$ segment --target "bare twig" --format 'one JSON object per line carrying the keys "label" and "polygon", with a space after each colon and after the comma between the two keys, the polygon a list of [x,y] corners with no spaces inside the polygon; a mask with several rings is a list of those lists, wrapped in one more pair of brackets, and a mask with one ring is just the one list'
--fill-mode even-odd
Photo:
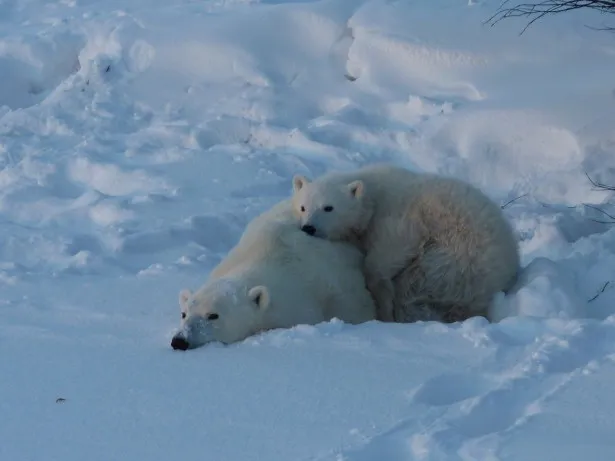
{"label": "bare twig", "polygon": [[599,223],[608,224],[615,224],[615,216],[612,215],[608,213],[604,210],[596,206],[587,204],[583,204],[584,206],[595,210],[601,213],[611,219],[611,221],[602,221],[590,218],[591,220]]}
{"label": "bare twig", "polygon": [[[604,210],[594,205],[584,204],[584,206],[591,208],[597,211],[611,219],[611,221],[604,221],[592,219],[593,221],[604,224],[615,224],[615,216],[610,214]],[[612,186],[601,183],[592,179],[586,171],[585,174],[591,183],[595,188],[594,190],[611,191],[615,191],[615,186]]]}
{"label": "bare twig", "polygon": [[533,23],[547,15],[561,13],[584,8],[596,10],[607,13],[615,13],[615,0],[546,0],[536,3],[522,3],[510,8],[506,6],[510,0],[505,0],[494,14],[484,22],[493,26],[504,19],[516,17],[527,17],[531,19],[522,30],[519,35],[523,34]]}
{"label": "bare twig", "polygon": [[615,32],[615,27],[597,27],[585,25],[584,27],[594,31],[604,31]]}
{"label": "bare twig", "polygon": [[504,209],[509,205],[518,200],[528,195],[528,193],[526,193],[511,200],[507,202],[503,205],[502,204],[501,209]]}
{"label": "bare twig", "polygon": [[604,283],[602,287],[597,293],[597,294],[587,301],[588,303],[593,301],[599,297],[606,289],[611,282],[609,281],[608,281]]}
{"label": "bare twig", "polygon": [[591,178],[587,172],[585,172],[585,174],[588,178],[594,187],[598,188],[600,190],[611,191],[615,191],[615,186],[612,186],[608,185],[595,181]]}

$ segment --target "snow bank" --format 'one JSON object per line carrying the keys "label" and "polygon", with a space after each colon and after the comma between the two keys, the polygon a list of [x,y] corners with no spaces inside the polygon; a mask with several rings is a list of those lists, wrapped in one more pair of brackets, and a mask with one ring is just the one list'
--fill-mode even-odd
{"label": "snow bank", "polygon": [[[583,13],[547,18],[519,36],[523,21],[506,21],[493,28],[482,26],[499,2],[341,0],[295,1],[61,1],[26,0],[0,3],[0,364],[0,458],[53,461],[203,457],[224,460],[422,460],[613,459],[612,388],[615,351],[615,229],[595,206],[613,215],[614,193],[594,189],[587,178],[615,185],[613,80],[615,47],[611,36],[585,28],[586,24],[601,25],[602,17]],[[170,338],[179,322],[178,291],[196,286],[236,242],[248,220],[289,193],[293,173],[315,176],[331,169],[346,169],[377,161],[389,161],[413,169],[454,175],[474,182],[504,206],[507,214],[519,235],[525,271],[514,291],[494,304],[495,324],[477,318],[449,326],[435,323],[345,325],[339,322],[266,333],[229,347],[212,346],[182,354],[170,350]]]}

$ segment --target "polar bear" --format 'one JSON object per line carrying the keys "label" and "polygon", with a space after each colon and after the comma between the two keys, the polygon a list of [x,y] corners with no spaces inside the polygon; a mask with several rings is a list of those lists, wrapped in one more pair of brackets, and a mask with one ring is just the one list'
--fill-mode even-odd
{"label": "polar bear", "polygon": [[494,296],[501,291],[505,292],[514,284],[520,265],[517,239],[511,226],[503,215],[501,208],[476,188],[457,179],[429,174],[419,174],[396,166],[378,164],[347,172],[329,173],[311,182],[302,175],[294,175],[292,201],[299,225],[306,234],[322,239],[351,242],[365,253],[364,273],[367,285],[376,302],[379,320],[405,322],[436,319],[450,323],[476,315],[488,316],[488,310]]}
{"label": "polar bear", "polygon": [[212,272],[203,287],[194,293],[186,289],[180,291],[179,298],[182,319],[180,329],[170,342],[173,349],[190,349],[215,341],[226,344],[235,343],[261,331],[277,328],[287,328],[300,324],[316,324],[336,317],[345,322],[355,324],[376,319],[375,303],[366,287],[362,270],[363,256],[358,249],[347,243],[322,240],[316,242],[297,227],[291,200],[287,199],[254,219],[246,228],[238,243]]}

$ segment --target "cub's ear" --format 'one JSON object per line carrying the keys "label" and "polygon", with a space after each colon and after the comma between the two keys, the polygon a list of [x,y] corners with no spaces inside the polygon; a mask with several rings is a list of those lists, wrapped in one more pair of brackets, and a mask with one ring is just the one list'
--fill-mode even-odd
{"label": "cub's ear", "polygon": [[363,196],[364,188],[364,184],[361,180],[357,180],[348,184],[348,189],[350,192],[351,196],[355,197],[356,198],[360,198]]}
{"label": "cub's ear", "polygon": [[298,192],[300,190],[307,184],[309,184],[310,181],[305,177],[301,175],[295,175],[293,178],[293,188],[294,192]]}
{"label": "cub's ear", "polygon": [[268,290],[266,287],[261,285],[262,286],[256,286],[249,290],[248,295],[251,300],[261,309],[265,309],[269,306],[270,298]]}
{"label": "cub's ear", "polygon": [[188,302],[192,296],[192,292],[188,289],[184,289],[180,291],[179,296],[179,303],[180,307],[185,308],[186,308]]}

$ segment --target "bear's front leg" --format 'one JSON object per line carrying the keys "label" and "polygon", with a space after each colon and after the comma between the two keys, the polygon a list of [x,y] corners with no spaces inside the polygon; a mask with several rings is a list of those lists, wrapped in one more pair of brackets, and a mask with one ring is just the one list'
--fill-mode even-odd
{"label": "bear's front leg", "polygon": [[391,280],[381,278],[376,275],[366,271],[366,285],[372,296],[376,305],[377,311],[377,319],[386,322],[395,322],[394,311],[394,288]]}
{"label": "bear's front leg", "polygon": [[364,264],[364,273],[367,287],[372,294],[377,305],[379,321],[395,321],[395,299],[396,295],[393,280],[395,276],[405,269],[416,256],[417,252],[417,232],[410,232],[405,222],[399,218],[390,217],[383,220],[378,227],[374,229],[369,240],[365,242],[366,254]]}
{"label": "bear's front leg", "polygon": [[364,275],[367,288],[371,293],[377,308],[377,317],[379,321],[395,322],[394,307],[395,290],[392,279],[397,271],[391,266],[387,264],[387,260],[382,258],[382,254],[376,247],[374,251],[370,251],[366,256],[364,263]]}

